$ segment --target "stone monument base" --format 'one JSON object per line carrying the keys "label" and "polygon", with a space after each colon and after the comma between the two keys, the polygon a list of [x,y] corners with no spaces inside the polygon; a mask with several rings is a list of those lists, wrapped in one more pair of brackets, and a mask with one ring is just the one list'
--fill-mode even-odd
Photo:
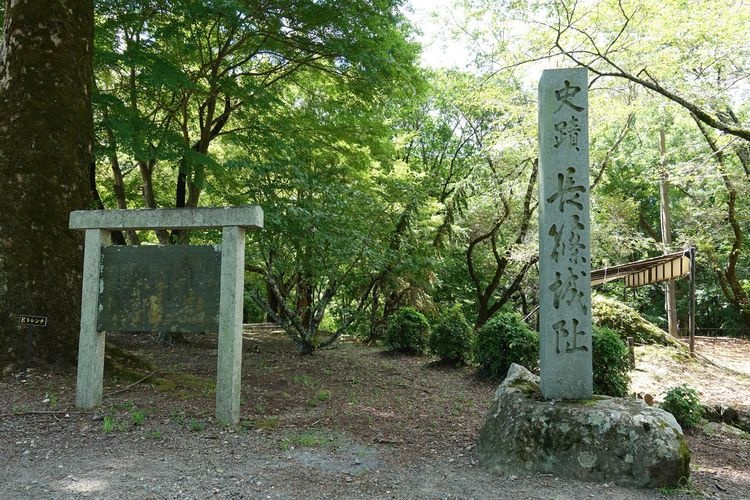
{"label": "stone monument base", "polygon": [[542,398],[539,388],[539,378],[521,366],[514,364],[497,390],[489,414],[480,434],[477,448],[482,464],[497,472],[519,474],[546,473],[587,481],[608,482],[634,487],[667,487],[677,485],[681,479],[689,477],[689,463],[690,453],[681,429],[672,415],[660,409],[649,407],[642,400],[596,396],[591,400],[568,401],[547,401]]}

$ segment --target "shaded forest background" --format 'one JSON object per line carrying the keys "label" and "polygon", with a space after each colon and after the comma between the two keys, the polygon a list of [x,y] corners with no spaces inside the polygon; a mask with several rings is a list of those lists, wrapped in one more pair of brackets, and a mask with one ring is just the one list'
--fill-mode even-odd
{"label": "shaded forest background", "polygon": [[[529,315],[537,304],[537,238],[536,81],[540,68],[586,66],[590,75],[592,263],[594,269],[696,246],[698,258],[697,325],[705,331],[734,336],[750,336],[750,248],[746,236],[750,223],[750,6],[740,2],[624,1],[462,1],[443,23],[474,50],[464,69],[429,69],[419,66],[420,46],[399,0],[376,1],[101,0],[94,3],[93,68],[93,162],[83,167],[91,192],[89,208],[144,208],[258,204],[265,211],[265,229],[252,235],[247,248],[246,321],[274,320],[287,326],[302,352],[325,346],[346,332],[372,342],[381,336],[389,317],[401,307],[412,306],[433,317],[457,304],[476,327],[505,309]],[[627,292],[627,302],[656,324],[667,326],[662,287],[655,286]],[[219,234],[172,232],[115,234],[118,244],[214,242]],[[670,248],[661,243],[659,185],[668,181],[673,231]],[[687,327],[687,282],[678,284],[678,318]],[[626,291],[619,282],[603,286],[602,293],[621,299]],[[56,292],[76,295],[78,288]]]}

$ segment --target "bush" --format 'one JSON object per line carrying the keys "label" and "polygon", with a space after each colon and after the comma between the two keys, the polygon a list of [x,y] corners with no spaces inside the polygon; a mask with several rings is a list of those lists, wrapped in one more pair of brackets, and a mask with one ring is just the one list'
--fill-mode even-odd
{"label": "bush", "polygon": [[523,366],[532,371],[536,369],[539,353],[539,337],[538,333],[530,329],[519,315],[512,313],[499,313],[494,316],[478,330],[473,343],[473,354],[474,360],[479,366],[479,371],[482,375],[494,378],[504,377],[513,362]]}
{"label": "bush", "polygon": [[465,361],[470,347],[470,337],[471,329],[460,309],[459,304],[444,312],[430,335],[429,344],[429,348],[432,353],[438,356],[443,360],[461,362]]}
{"label": "bush", "polygon": [[688,428],[693,427],[701,421],[703,413],[703,409],[697,391],[685,385],[681,385],[668,390],[664,401],[660,407],[672,414],[680,425],[684,428]]}
{"label": "bush", "polygon": [[629,351],[627,346],[621,339],[618,333],[609,328],[594,326],[592,338],[593,388],[595,394],[607,395],[617,397],[622,397],[627,395],[630,378],[629,373],[630,367]]}
{"label": "bush", "polygon": [[430,327],[428,322],[424,315],[415,309],[410,307],[399,309],[390,319],[383,339],[385,347],[389,350],[393,350],[413,354],[420,354],[424,352],[428,341],[430,331]]}

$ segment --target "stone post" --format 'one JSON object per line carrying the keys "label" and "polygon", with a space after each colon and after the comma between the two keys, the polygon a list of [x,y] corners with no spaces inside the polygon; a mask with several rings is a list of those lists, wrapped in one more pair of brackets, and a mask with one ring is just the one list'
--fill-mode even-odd
{"label": "stone post", "polygon": [[85,243],[80,330],[78,358],[76,401],[76,407],[90,409],[100,405],[102,401],[105,336],[105,332],[99,332],[97,328],[98,299],[100,288],[102,246],[110,244],[110,231],[98,229],[86,229],[85,234]]}
{"label": "stone post", "polygon": [[545,70],[539,84],[539,152],[540,184],[539,207],[540,338],[541,390],[546,399],[587,399],[593,395],[590,261],[589,185],[587,70],[582,68]]}
{"label": "stone post", "polygon": [[242,322],[244,287],[245,229],[237,226],[223,227],[221,266],[220,303],[216,396],[216,417],[218,421],[226,423],[237,423],[239,419],[241,382],[242,338]]}

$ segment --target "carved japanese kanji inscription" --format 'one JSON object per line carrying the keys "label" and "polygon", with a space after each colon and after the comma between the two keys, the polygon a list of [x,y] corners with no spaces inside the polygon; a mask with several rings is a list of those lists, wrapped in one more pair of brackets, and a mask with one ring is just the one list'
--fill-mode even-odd
{"label": "carved japanese kanji inscription", "polygon": [[550,399],[574,399],[589,398],[592,394],[591,343],[591,315],[589,214],[587,74],[584,69],[545,70],[539,86],[540,221],[539,226],[540,256],[540,291],[541,387],[543,395]]}

